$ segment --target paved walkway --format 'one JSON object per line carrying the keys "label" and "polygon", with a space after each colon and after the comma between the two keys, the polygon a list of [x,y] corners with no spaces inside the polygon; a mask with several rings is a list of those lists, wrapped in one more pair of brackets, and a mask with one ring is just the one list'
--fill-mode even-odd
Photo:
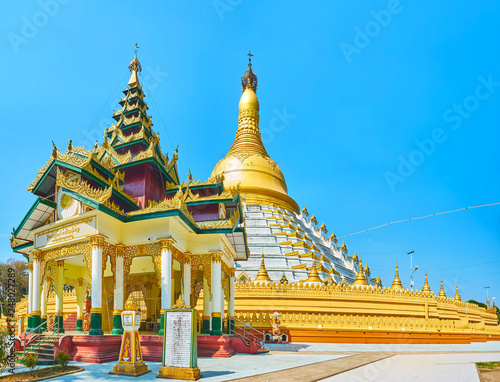
{"label": "paved walkway", "polygon": [[[269,345],[270,353],[255,355],[238,354],[230,358],[213,358],[201,357],[197,360],[203,376],[203,381],[213,382],[234,380],[247,382],[316,381],[380,381],[387,382],[398,381],[475,382],[479,380],[474,362],[500,361],[500,341],[485,343],[476,343],[464,345],[434,344],[423,345],[417,344],[332,344],[298,343],[283,345]],[[161,363],[146,362],[152,372],[137,378],[108,375],[115,363],[95,364],[70,362],[86,369],[82,372],[51,380],[57,382],[82,381],[158,381],[157,377]]]}

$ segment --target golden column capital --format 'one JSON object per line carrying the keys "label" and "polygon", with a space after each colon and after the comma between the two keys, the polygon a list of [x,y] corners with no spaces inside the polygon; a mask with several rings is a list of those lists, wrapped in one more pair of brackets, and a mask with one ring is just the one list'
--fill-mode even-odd
{"label": "golden column capital", "polygon": [[29,263],[28,264],[28,269],[31,273],[33,270],[33,263],[31,262]]}
{"label": "golden column capital", "polygon": [[183,254],[183,259],[185,264],[187,264],[191,265],[191,258],[192,254],[189,252],[187,252]]}
{"label": "golden column capital", "polygon": [[78,286],[83,286],[83,278],[79,278],[78,281]]}
{"label": "golden column capital", "polygon": [[222,252],[218,251],[216,252],[209,252],[211,256],[212,261],[215,262],[221,262],[222,260]]}
{"label": "golden column capital", "polygon": [[51,283],[52,279],[52,277],[50,276],[46,276],[46,281],[49,283]]}
{"label": "golden column capital", "polygon": [[32,250],[33,257],[33,261],[41,261],[43,254],[43,252],[39,250],[34,250],[33,252]]}
{"label": "golden column capital", "polygon": [[235,277],[236,269],[237,268],[232,267],[234,268],[229,268],[229,276],[231,277]]}
{"label": "golden column capital", "polygon": [[176,243],[176,240],[171,237],[167,238],[164,238],[159,240],[160,245],[162,249],[168,248],[166,249],[172,248],[174,243]]}
{"label": "golden column capital", "polygon": [[64,260],[57,260],[56,262],[58,267],[63,267],[64,265]]}
{"label": "golden column capital", "polygon": [[90,239],[90,244],[94,246],[103,247],[104,245],[105,238],[104,237],[100,235],[95,235],[97,236],[92,236]]}
{"label": "golden column capital", "polygon": [[121,257],[123,257],[124,251],[125,246],[122,244],[118,244],[114,247],[116,248],[116,256]]}

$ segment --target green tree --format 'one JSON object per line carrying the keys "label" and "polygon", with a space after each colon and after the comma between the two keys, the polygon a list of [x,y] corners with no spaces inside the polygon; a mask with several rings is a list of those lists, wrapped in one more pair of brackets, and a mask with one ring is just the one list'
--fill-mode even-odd
{"label": "green tree", "polygon": [[[473,300],[469,300],[466,302],[476,304],[480,307],[486,308],[486,304]],[[496,308],[496,312],[499,325],[500,323],[500,309],[499,307],[494,307]]]}
{"label": "green tree", "polygon": [[[9,292],[12,292],[12,288],[9,284],[9,279],[14,279],[14,286],[13,291],[16,304],[28,293],[28,269],[26,261],[10,258],[5,262],[0,262],[0,317],[7,314],[8,306],[8,296]],[[13,271],[8,272],[11,268]]]}

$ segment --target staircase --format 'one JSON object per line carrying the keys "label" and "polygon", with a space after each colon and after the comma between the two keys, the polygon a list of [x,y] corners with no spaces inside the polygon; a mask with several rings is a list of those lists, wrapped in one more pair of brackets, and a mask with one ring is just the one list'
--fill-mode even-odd
{"label": "staircase", "polygon": [[63,328],[65,332],[71,332],[76,331],[77,319],[77,315],[76,313],[72,313],[66,318],[65,319],[63,323]]}
{"label": "staircase", "polygon": [[[27,345],[26,349],[26,353],[30,353],[34,354],[38,356],[38,365],[53,365],[57,363],[54,359],[54,343],[60,339],[60,335],[51,333],[45,333],[39,336],[38,339]],[[23,350],[19,350],[21,351],[16,351],[16,356],[19,362],[20,362],[23,356]]]}

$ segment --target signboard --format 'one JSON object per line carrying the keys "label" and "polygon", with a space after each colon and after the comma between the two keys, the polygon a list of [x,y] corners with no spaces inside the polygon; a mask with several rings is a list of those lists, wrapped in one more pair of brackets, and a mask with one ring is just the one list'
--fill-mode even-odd
{"label": "signboard", "polygon": [[35,235],[35,248],[48,247],[76,239],[95,234],[97,233],[97,219],[95,215],[84,219],[40,232]]}
{"label": "signboard", "polygon": [[171,309],[165,311],[165,322],[163,354],[163,367],[188,368],[197,368],[197,337],[195,325],[196,323],[196,310],[192,309]]}

